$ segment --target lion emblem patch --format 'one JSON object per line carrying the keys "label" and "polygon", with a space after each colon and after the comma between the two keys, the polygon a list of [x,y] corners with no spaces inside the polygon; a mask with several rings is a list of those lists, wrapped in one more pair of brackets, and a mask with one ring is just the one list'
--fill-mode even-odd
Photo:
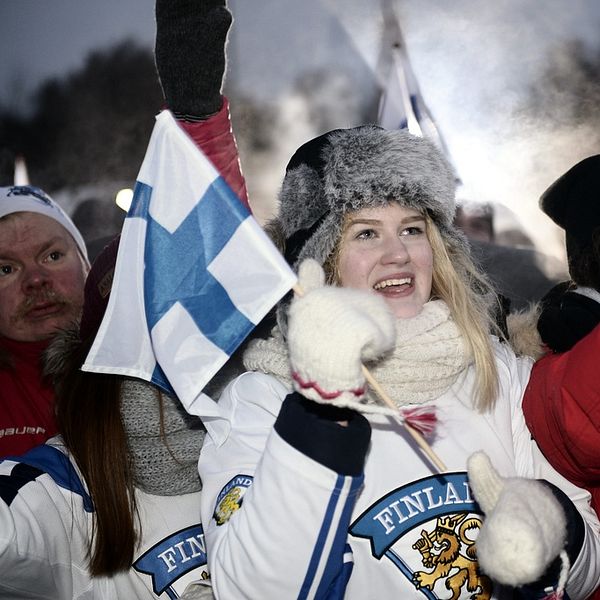
{"label": "lion emblem patch", "polygon": [[413,549],[418,550],[422,557],[422,565],[429,571],[416,571],[413,575],[413,582],[417,589],[424,588],[433,590],[438,580],[443,580],[446,588],[452,591],[452,598],[458,598],[464,585],[469,592],[478,592],[471,596],[474,600],[490,600],[492,588],[491,580],[479,571],[475,550],[475,536],[471,533],[476,533],[481,527],[482,521],[476,517],[467,518],[467,514],[458,514],[446,517],[438,517],[434,531],[421,530],[421,537],[412,545]]}
{"label": "lion emblem patch", "polygon": [[252,484],[253,480],[252,476],[240,474],[231,479],[223,488],[217,497],[216,506],[213,517],[218,526],[225,524],[240,507],[243,501],[243,496]]}
{"label": "lion emblem patch", "polygon": [[454,600],[465,597],[475,600],[488,600],[493,596],[492,581],[480,571],[476,555],[476,540],[482,525],[482,511],[471,495],[466,472],[455,472],[429,476],[393,490],[368,507],[352,524],[349,532],[351,536],[368,540],[372,556],[377,560],[389,560],[417,591],[429,600]]}

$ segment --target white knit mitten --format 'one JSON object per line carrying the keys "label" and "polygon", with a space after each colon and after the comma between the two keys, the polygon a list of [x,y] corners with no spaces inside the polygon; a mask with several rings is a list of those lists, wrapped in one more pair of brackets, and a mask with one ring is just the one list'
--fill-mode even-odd
{"label": "white knit mitten", "polygon": [[486,516],[476,542],[478,561],[483,571],[494,580],[502,584],[518,586],[537,581],[561,552],[565,544],[566,532],[566,518],[562,507],[551,491],[542,483],[533,479],[501,477],[492,465],[485,452],[476,452],[469,458],[467,466],[470,486],[476,499]]}
{"label": "white knit mitten", "polygon": [[362,399],[367,389],[362,369],[362,361],[376,358],[394,347],[396,338],[395,319],[383,299],[368,291],[328,286],[324,286],[324,275],[321,267],[315,260],[307,259],[299,267],[299,285],[304,293],[294,298],[289,309],[288,322],[288,343],[294,388],[304,396],[319,402],[333,401],[339,405]]}

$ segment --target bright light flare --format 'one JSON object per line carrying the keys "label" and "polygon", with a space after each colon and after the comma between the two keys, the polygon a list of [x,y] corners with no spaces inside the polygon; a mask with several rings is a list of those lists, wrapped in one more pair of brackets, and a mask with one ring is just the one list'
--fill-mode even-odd
{"label": "bright light flare", "polygon": [[128,212],[133,198],[133,189],[125,188],[120,190],[116,195],[115,202],[120,208],[126,212]]}

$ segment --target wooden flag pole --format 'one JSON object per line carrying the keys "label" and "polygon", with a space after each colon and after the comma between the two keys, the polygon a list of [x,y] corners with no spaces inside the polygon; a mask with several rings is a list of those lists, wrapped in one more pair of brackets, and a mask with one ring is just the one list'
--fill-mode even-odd
{"label": "wooden flag pole", "polygon": [[[403,419],[401,423],[417,444],[439,471],[441,473],[448,469],[445,465],[433,450],[419,431],[418,431]],[[398,412],[398,408],[385,391],[376,380],[367,368],[363,364],[362,371],[369,384],[385,404]]]}
{"label": "wooden flag pole", "polygon": [[[448,469],[421,434],[420,432],[406,422],[407,421],[403,419],[399,421],[436,468],[441,473]],[[398,412],[399,410],[397,406],[364,365],[362,365],[362,371],[368,383],[384,403],[389,407]],[[294,293],[300,297],[304,295],[304,292],[298,283],[293,286]]]}

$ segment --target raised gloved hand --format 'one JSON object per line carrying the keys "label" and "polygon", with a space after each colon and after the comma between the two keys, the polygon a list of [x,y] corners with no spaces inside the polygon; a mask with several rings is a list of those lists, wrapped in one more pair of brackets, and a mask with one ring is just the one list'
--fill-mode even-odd
{"label": "raised gloved hand", "polygon": [[155,61],[164,96],[170,110],[180,117],[206,118],[219,111],[222,105],[221,91],[226,64],[225,49],[227,34],[232,21],[231,13],[227,10],[225,0],[156,0],[156,17],[157,29],[155,47]]}
{"label": "raised gloved hand", "polygon": [[307,259],[299,267],[299,285],[305,293],[294,298],[289,309],[288,322],[288,342],[294,387],[303,395],[318,402],[333,402],[339,406],[346,406],[361,399],[366,391],[366,384],[362,369],[362,361],[376,358],[393,348],[396,338],[395,318],[382,298],[366,291],[324,285],[324,275],[321,267],[315,260]]}
{"label": "raised gloved hand", "polygon": [[499,475],[484,452],[477,452],[470,456],[467,466],[470,486],[475,498],[486,515],[485,520],[476,541],[477,557],[482,570],[495,581],[514,587],[532,583],[538,580],[562,551],[566,541],[566,518],[562,507],[550,489],[540,481],[522,478],[504,478]]}

